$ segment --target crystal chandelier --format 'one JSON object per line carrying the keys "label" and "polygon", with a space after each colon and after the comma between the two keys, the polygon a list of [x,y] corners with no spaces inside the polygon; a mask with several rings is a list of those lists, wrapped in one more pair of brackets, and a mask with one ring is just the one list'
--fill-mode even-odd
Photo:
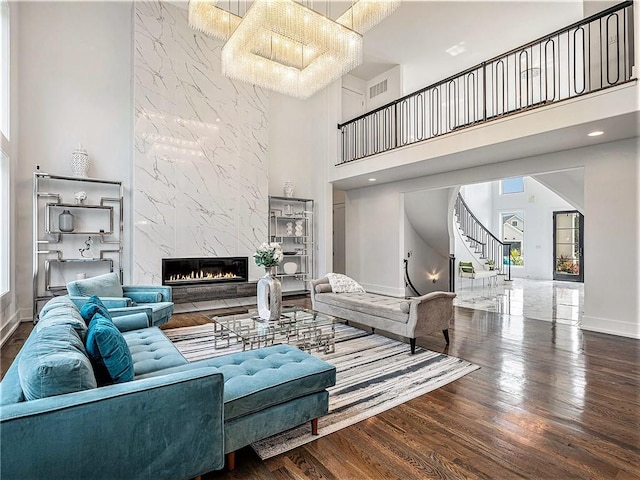
{"label": "crystal chandelier", "polygon": [[298,98],[308,98],[362,63],[362,35],[393,12],[400,5],[400,0],[357,0],[335,21],[294,0],[255,0],[242,18],[217,6],[217,0],[189,0],[189,25],[195,29],[226,42],[222,49],[222,71],[225,76]]}

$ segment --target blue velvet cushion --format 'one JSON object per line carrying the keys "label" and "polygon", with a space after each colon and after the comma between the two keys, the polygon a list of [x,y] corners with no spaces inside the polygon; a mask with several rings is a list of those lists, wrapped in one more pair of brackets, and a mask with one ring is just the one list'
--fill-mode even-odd
{"label": "blue velvet cushion", "polygon": [[132,355],[123,336],[111,320],[103,317],[100,313],[96,313],[89,325],[87,337],[86,349],[94,368],[97,380],[100,385],[125,382],[134,379],[134,372]]}
{"label": "blue velvet cushion", "polygon": [[20,383],[26,400],[30,400],[95,388],[97,387],[96,379],[90,362],[86,354],[82,341],[73,326],[66,324],[55,324],[35,331],[35,338],[26,345],[21,353],[18,366]]}
{"label": "blue velvet cushion", "polygon": [[74,303],[67,295],[55,297],[50,300],[44,305],[40,311],[39,316],[42,319],[49,311],[62,306],[68,306],[75,307]]}
{"label": "blue velvet cushion", "polygon": [[114,272],[109,273],[85,279],[73,281],[67,284],[67,289],[70,296],[90,296],[95,295],[103,297],[123,297],[123,290],[118,275]]}
{"label": "blue velvet cushion", "polygon": [[44,316],[41,314],[38,322],[35,328],[37,332],[52,325],[64,324],[72,326],[84,343],[87,331],[87,326],[76,307],[74,305],[60,304],[55,308],[47,310]]}
{"label": "blue velvet cushion", "polygon": [[100,313],[104,317],[111,320],[111,316],[107,308],[100,299],[97,295],[92,295],[87,301],[80,309],[80,314],[84,320],[87,324],[91,321],[96,313]]}

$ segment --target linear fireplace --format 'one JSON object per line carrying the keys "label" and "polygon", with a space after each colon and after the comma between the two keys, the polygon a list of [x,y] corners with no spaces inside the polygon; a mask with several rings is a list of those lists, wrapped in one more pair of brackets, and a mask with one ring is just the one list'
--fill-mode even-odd
{"label": "linear fireplace", "polygon": [[203,257],[201,258],[174,258],[162,259],[162,285],[183,285],[246,282],[248,281],[248,257]]}

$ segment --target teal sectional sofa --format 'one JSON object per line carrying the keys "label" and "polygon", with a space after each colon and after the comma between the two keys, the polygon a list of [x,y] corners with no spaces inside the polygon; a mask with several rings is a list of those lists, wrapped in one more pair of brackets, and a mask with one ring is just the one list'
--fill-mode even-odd
{"label": "teal sectional sofa", "polygon": [[0,384],[0,468],[3,479],[116,479],[135,478],[158,479],[188,479],[225,466],[233,468],[235,451],[251,443],[310,421],[317,429],[317,419],[328,411],[328,387],[335,384],[335,367],[289,345],[280,345],[189,363],[157,327],[149,327],[145,312],[111,319],[123,337],[133,365],[133,380],[99,386],[94,374],[97,367],[85,358],[93,336],[77,308],[68,298],[59,297],[46,304],[38,322]]}

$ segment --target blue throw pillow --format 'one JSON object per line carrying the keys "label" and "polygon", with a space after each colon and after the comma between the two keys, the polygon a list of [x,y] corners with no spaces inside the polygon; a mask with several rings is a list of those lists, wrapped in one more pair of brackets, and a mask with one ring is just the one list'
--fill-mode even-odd
{"label": "blue throw pillow", "polygon": [[55,324],[44,328],[37,329],[33,338],[25,346],[20,354],[18,366],[20,384],[26,400],[30,400],[95,388],[97,385],[92,366],[86,354],[84,346],[78,334],[71,324]]}
{"label": "blue throw pillow", "polygon": [[97,380],[100,385],[128,382],[134,378],[133,359],[129,348],[124,338],[113,322],[97,312],[89,324],[87,336],[86,351],[93,365]]}
{"label": "blue throw pillow", "polygon": [[92,295],[87,301],[80,309],[80,314],[84,320],[88,324],[92,320],[96,313],[100,313],[104,318],[111,320],[111,316],[108,310],[98,296]]}

